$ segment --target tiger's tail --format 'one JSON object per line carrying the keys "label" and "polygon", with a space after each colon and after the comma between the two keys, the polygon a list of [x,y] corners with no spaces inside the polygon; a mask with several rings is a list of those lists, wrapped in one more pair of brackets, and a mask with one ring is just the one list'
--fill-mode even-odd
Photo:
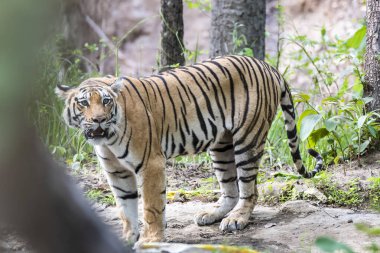
{"label": "tiger's tail", "polygon": [[323,169],[323,159],[319,153],[313,149],[309,149],[308,153],[316,159],[316,166],[312,171],[308,172],[304,166],[302,160],[299,149],[299,139],[297,135],[297,129],[295,119],[295,110],[291,94],[287,82],[283,81],[281,89],[282,89],[281,98],[281,107],[283,112],[283,116],[285,121],[285,126],[287,133],[289,145],[291,152],[292,157],[298,171],[302,176],[306,178],[310,178],[314,177],[316,173],[317,173]]}

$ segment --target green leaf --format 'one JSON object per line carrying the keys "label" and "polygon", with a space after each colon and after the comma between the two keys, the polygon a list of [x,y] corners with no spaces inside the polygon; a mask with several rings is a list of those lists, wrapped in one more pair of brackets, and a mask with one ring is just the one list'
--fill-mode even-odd
{"label": "green leaf", "polygon": [[300,92],[298,93],[293,94],[293,101],[296,102],[308,102],[310,99],[310,95],[309,95],[305,93]]}
{"label": "green leaf", "polygon": [[367,117],[368,116],[364,115],[360,117],[359,118],[357,122],[357,125],[358,129],[361,129],[363,126],[367,118]]}
{"label": "green leaf", "polygon": [[337,104],[335,103],[339,102],[339,99],[337,97],[333,97],[329,96],[331,97],[327,97],[322,100],[322,103],[325,104]]}
{"label": "green leaf", "polygon": [[359,153],[361,153],[365,151],[368,146],[370,142],[370,140],[366,140],[366,141],[360,144]]}
{"label": "green leaf", "polygon": [[354,252],[351,248],[344,244],[338,242],[330,238],[326,237],[320,237],[316,240],[315,244],[317,247],[325,252],[329,253],[333,253],[337,251],[347,253],[354,253]]}
{"label": "green leaf", "polygon": [[321,31],[321,35],[323,38],[326,34],[326,27],[324,26],[323,25]]}
{"label": "green leaf", "polygon": [[302,112],[302,113],[299,117],[297,124],[297,130],[300,131],[301,125],[303,118],[309,115],[316,114],[318,113],[314,110],[310,109],[306,109],[306,110]]}
{"label": "green leaf", "polygon": [[370,125],[367,126],[367,127],[370,134],[375,138],[377,137],[377,132],[375,128]]}
{"label": "green leaf", "polygon": [[340,123],[340,118],[342,117],[336,116],[330,118],[325,121],[325,126],[327,130],[327,131],[331,132],[336,130],[337,127]]}
{"label": "green leaf", "polygon": [[362,27],[356,31],[354,35],[347,40],[346,44],[349,48],[353,48],[355,49],[359,48],[361,44],[362,44],[365,39],[366,33],[366,26],[364,26]]}
{"label": "green leaf", "polygon": [[348,78],[349,77],[345,78],[341,87],[339,88],[337,96],[338,97],[340,98],[344,96],[348,89],[348,85],[349,83]]}
{"label": "green leaf", "polygon": [[303,118],[301,123],[300,134],[300,139],[303,141],[305,141],[309,136],[319,121],[321,120],[322,116],[321,114],[312,114]]}
{"label": "green leaf", "polygon": [[363,97],[362,99],[365,104],[366,104],[374,100],[374,98],[370,97]]}
{"label": "green leaf", "polygon": [[308,139],[309,145],[309,146],[313,148],[317,143],[319,140],[328,135],[329,135],[329,131],[325,128],[324,127],[316,130],[311,133]]}
{"label": "green leaf", "polygon": [[355,83],[353,87],[352,86],[353,95],[352,95],[354,99],[357,99],[362,97],[363,91],[363,84],[361,83]]}

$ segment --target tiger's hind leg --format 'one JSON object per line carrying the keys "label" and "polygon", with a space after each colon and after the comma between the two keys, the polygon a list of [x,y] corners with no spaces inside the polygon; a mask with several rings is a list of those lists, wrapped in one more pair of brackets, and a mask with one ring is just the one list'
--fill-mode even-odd
{"label": "tiger's hind leg", "polygon": [[258,197],[257,184],[257,178],[259,163],[261,157],[263,153],[267,131],[262,131],[251,138],[244,136],[234,142],[235,146],[234,150],[237,172],[237,177],[239,192],[239,201],[227,217],[223,219],[220,225],[220,229],[223,231],[234,231],[243,229],[248,224],[250,216],[256,204]]}
{"label": "tiger's hind leg", "polygon": [[221,192],[221,196],[216,204],[213,209],[208,211],[199,213],[195,218],[195,222],[199,225],[207,225],[212,224],[223,219],[227,213],[233,209],[237,202],[239,194],[236,181],[237,177],[235,163],[234,154],[234,150],[231,135],[226,135],[223,139],[214,145],[210,150],[210,154],[213,161],[213,166],[218,181],[220,185]]}

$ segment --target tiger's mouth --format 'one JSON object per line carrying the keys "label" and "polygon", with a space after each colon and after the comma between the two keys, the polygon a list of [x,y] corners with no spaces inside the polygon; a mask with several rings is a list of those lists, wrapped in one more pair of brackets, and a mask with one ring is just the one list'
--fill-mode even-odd
{"label": "tiger's mouth", "polygon": [[85,138],[88,139],[94,139],[103,138],[107,136],[108,136],[108,130],[106,129],[104,129],[99,126],[99,127],[94,130],[95,129],[86,129],[84,132]]}

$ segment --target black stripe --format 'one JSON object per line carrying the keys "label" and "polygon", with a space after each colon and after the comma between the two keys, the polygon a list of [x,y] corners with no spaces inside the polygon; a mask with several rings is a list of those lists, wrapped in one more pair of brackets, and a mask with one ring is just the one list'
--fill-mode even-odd
{"label": "black stripe", "polygon": [[174,135],[171,135],[172,142],[171,147],[171,155],[175,153],[175,149],[176,147]]}
{"label": "black stripe", "polygon": [[263,151],[261,151],[256,155],[247,160],[243,161],[240,162],[236,164],[236,167],[240,167],[251,163],[256,163],[261,157],[263,153]]}
{"label": "black stripe", "polygon": [[145,147],[145,148],[142,160],[136,167],[135,169],[135,173],[138,174],[138,173],[142,167],[143,166],[146,155],[147,148],[148,146],[148,142]]}
{"label": "black stripe", "polygon": [[190,130],[187,120],[187,116],[186,118],[185,113],[183,109],[184,108],[181,108],[182,120],[184,121],[187,134],[190,134]]}
{"label": "black stripe", "polygon": [[256,174],[254,175],[243,177],[244,176],[239,177],[239,178],[238,180],[243,182],[244,183],[248,183],[254,180],[256,180],[257,176]]}
{"label": "black stripe", "polygon": [[217,132],[217,128],[215,124],[213,123],[211,119],[208,119],[210,126],[211,124],[212,133],[212,137],[215,138],[216,138]]}
{"label": "black stripe", "polygon": [[131,128],[131,133],[126,146],[125,153],[124,151],[123,155],[117,157],[118,159],[122,159],[126,158],[129,152],[129,148],[130,142],[132,138],[132,130]]}
{"label": "black stripe", "polygon": [[224,172],[228,171],[228,169],[224,168],[217,167],[213,167],[214,170]]}
{"label": "black stripe", "polygon": [[163,120],[167,119],[166,118],[166,107],[164,101],[163,96],[160,89],[158,84],[155,81],[151,79],[151,80],[154,84],[159,94],[162,106],[163,116]]}
{"label": "black stripe", "polygon": [[[203,81],[205,86],[208,90],[209,91],[210,91],[210,87],[209,87],[207,82],[206,79],[208,79],[207,76],[202,69],[194,65],[191,66],[191,67],[197,70],[199,70],[197,71],[201,73],[202,74],[197,73],[198,75],[202,80]],[[197,64],[200,66],[204,67],[204,65],[202,64]]]}
{"label": "black stripe", "polygon": [[235,161],[234,160],[226,161],[222,161],[216,160],[218,161],[213,161],[214,164],[228,164],[235,163]]}
{"label": "black stripe", "polygon": [[256,196],[254,192],[253,194],[250,195],[245,197],[239,197],[239,199],[246,199],[244,200],[248,199],[251,199]]}
{"label": "black stripe", "polygon": [[229,178],[220,180],[221,183],[228,183],[235,182],[237,178],[238,177],[233,177]]}
{"label": "black stripe", "polygon": [[169,146],[169,130],[170,126],[168,126],[167,129],[165,136],[165,156],[167,157],[169,156],[168,152]]}
{"label": "black stripe", "polygon": [[195,150],[195,152],[196,154],[202,151],[201,150],[201,149],[203,145],[204,141],[202,141],[204,140],[200,141],[198,146]]}
{"label": "black stripe", "polygon": [[[260,130],[262,129],[264,129],[265,123],[265,121],[262,121],[260,127],[258,128],[259,130],[257,133],[255,133],[254,137],[250,143],[242,148],[238,149],[235,149],[234,155],[239,155],[245,153],[250,150],[258,146],[259,141],[258,140],[261,132]],[[237,145],[234,146],[237,147]]]}
{"label": "black stripe", "polygon": [[295,136],[296,138],[297,133],[296,126],[291,130],[287,130],[287,136],[289,140],[294,138]]}
{"label": "black stripe", "polygon": [[131,193],[120,196],[118,196],[116,197],[124,200],[129,199],[134,199],[138,198],[138,194],[137,191],[135,192],[131,192]]}
{"label": "black stripe", "polygon": [[[190,75],[200,90],[205,100],[206,104],[206,106],[211,117],[215,120],[215,117],[213,113],[209,97],[207,93],[204,90],[201,85],[196,78],[192,73],[188,71],[183,71],[186,73]],[[194,96],[192,92],[190,90],[190,93],[194,100]],[[206,82],[206,80],[203,81]]]}
{"label": "black stripe", "polygon": [[110,159],[106,157],[102,157],[99,153],[96,152],[97,156],[102,159],[105,160],[110,160]]}
{"label": "black stripe", "polygon": [[234,146],[231,144],[229,144],[223,147],[218,148],[214,148],[210,149],[210,151],[215,152],[225,152],[230,150],[233,149]]}
{"label": "black stripe", "polygon": [[256,166],[252,166],[254,167],[252,167],[240,168],[242,167],[238,168],[244,171],[249,171],[256,170],[259,168]]}
{"label": "black stripe", "polygon": [[184,91],[189,101],[191,101],[187,90],[186,88],[188,88],[188,86],[185,86],[176,74],[171,72],[171,73],[168,74],[172,75],[177,80],[181,87]]}
{"label": "black stripe", "polygon": [[121,97],[122,95],[124,110],[124,115],[125,121],[123,133],[120,137],[121,137],[119,142],[119,146],[120,145],[126,133],[127,127],[127,117],[126,113],[127,115],[126,104],[126,100],[125,96],[121,90],[120,93]]}
{"label": "black stripe", "polygon": [[296,151],[293,153],[292,151],[291,153],[293,160],[293,162],[295,162],[299,160],[303,160],[302,159],[300,155],[299,147],[297,147]]}
{"label": "black stripe", "polygon": [[[220,91],[221,91],[222,98],[224,103],[225,108],[226,106],[226,98],[220,83],[220,81],[217,75],[211,68],[206,65],[203,65],[211,74],[214,78],[215,79]],[[213,86],[214,90],[214,91],[216,95],[217,100],[219,103],[219,99],[218,99],[216,86],[214,84],[211,80],[212,79],[208,78],[211,83],[214,87]]]}
{"label": "black stripe", "polygon": [[203,119],[202,111],[199,106],[197,102],[197,100],[193,93],[190,90],[190,93],[193,99],[195,105],[197,116],[199,120],[200,127],[204,134],[206,139],[208,139],[208,134],[207,129],[204,118]]}
{"label": "black stripe", "polygon": [[167,92],[167,94],[166,94],[170,101],[172,106],[173,114],[174,112],[174,118],[176,127],[176,131],[178,129],[178,125],[177,114],[176,108],[172,97],[170,93],[168,85],[166,81],[162,76],[158,75],[155,76],[158,77],[163,83]]}

